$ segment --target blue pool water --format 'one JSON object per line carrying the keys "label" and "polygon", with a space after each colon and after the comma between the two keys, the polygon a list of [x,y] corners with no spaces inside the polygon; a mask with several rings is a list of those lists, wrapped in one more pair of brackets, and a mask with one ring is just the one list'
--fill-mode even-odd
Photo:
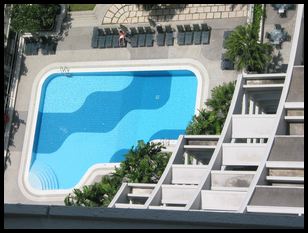
{"label": "blue pool water", "polygon": [[53,189],[68,189],[74,187],[90,167],[98,163],[116,163],[122,161],[126,152],[140,140],[148,141],[155,139],[177,139],[179,134],[183,134],[188,123],[194,114],[197,88],[197,79],[193,72],[187,70],[177,71],[167,71],[106,72],[94,73],[72,73],[70,77],[60,74],[54,74],[48,77],[44,83],[42,89],[31,163],[29,180],[33,188],[46,190]]}

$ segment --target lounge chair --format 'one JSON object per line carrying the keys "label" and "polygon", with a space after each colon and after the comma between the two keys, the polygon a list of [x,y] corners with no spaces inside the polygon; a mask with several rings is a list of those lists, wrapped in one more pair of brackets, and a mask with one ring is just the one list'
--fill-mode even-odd
{"label": "lounge chair", "polygon": [[206,25],[208,24],[201,24],[201,31],[202,29],[201,36],[201,43],[204,44],[209,44],[210,30],[210,28]]}
{"label": "lounge chair", "polygon": [[234,64],[230,59],[226,58],[225,54],[222,54],[222,58],[221,67],[222,70],[234,70]]}
{"label": "lounge chair", "polygon": [[184,29],[182,25],[177,25],[178,32],[177,35],[177,44],[180,45],[184,45],[185,43],[185,34]]}
{"label": "lounge chair", "polygon": [[173,31],[172,27],[170,25],[166,25],[168,26],[165,26],[166,36],[166,45],[168,46],[172,46],[174,42]]}
{"label": "lounge chair", "polygon": [[145,31],[143,27],[138,27],[138,47],[145,47],[145,42],[146,36]]}
{"label": "lounge chair", "polygon": [[164,32],[162,27],[161,26],[157,26],[156,28],[157,32],[157,38],[156,36],[157,41],[157,45],[160,46],[164,46],[165,44],[165,32]]}
{"label": "lounge chair", "polygon": [[226,49],[226,41],[229,36],[232,32],[233,31],[224,31],[223,38],[223,48]]}
{"label": "lounge chair", "polygon": [[145,27],[146,35],[146,45],[147,47],[151,47],[153,46],[154,36],[154,30],[150,27]]}
{"label": "lounge chair", "polygon": [[130,32],[131,36],[131,46],[134,47],[138,47],[138,33],[135,27],[131,27],[130,30],[131,34]]}
{"label": "lounge chair", "polygon": [[201,44],[201,30],[199,24],[193,24],[193,42],[196,46],[197,45]]}
{"label": "lounge chair", "polygon": [[91,47],[93,48],[97,48],[98,46],[98,32],[99,34],[98,29],[98,27],[94,27],[93,30],[92,38]]}
{"label": "lounge chair", "polygon": [[112,48],[113,40],[113,36],[112,32],[110,28],[106,28],[104,29],[106,36],[106,48]]}
{"label": "lounge chair", "polygon": [[193,33],[191,29],[191,26],[189,25],[184,25],[185,31],[185,45],[192,45],[193,41]]}
{"label": "lounge chair", "polygon": [[98,47],[101,48],[106,48],[106,36],[103,30],[99,30],[98,43]]}

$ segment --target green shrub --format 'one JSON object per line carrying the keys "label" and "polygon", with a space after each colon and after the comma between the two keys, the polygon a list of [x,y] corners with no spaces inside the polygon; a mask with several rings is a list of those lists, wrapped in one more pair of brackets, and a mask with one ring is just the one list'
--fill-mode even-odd
{"label": "green shrub", "polygon": [[11,21],[11,25],[12,29],[16,32],[26,33],[35,33],[39,31],[51,30],[54,25],[56,16],[59,12],[60,6],[56,4],[14,4],[12,8],[10,13]]}
{"label": "green shrub", "polygon": [[260,24],[261,20],[264,15],[264,11],[262,7],[262,4],[254,4],[253,16],[253,20],[252,24],[254,29],[256,32],[258,34],[260,30]]}
{"label": "green shrub", "polygon": [[248,24],[249,25],[241,25],[235,28],[233,32],[229,36],[226,40],[226,47],[227,51],[225,55],[228,58],[234,63],[236,69],[239,71],[246,69],[247,72],[256,72],[260,73],[264,71],[271,59],[273,49],[271,44],[267,43],[258,43],[258,34],[252,25]]}
{"label": "green shrub", "polygon": [[195,135],[203,134],[204,135],[216,135],[221,133],[225,120],[226,119],[231,102],[235,86],[235,81],[231,82],[225,83],[216,87],[212,89],[212,98],[208,100],[205,104],[208,107],[205,109],[199,110],[199,114],[194,116],[192,120],[189,124],[186,129],[186,134]]}
{"label": "green shrub", "polygon": [[91,207],[108,206],[123,182],[144,183],[156,183],[161,176],[168,162],[171,153],[160,152],[164,146],[160,143],[145,143],[142,141],[138,141],[138,145],[134,148],[133,146],[125,156],[125,160],[120,163],[120,167],[115,169],[115,172],[109,175],[102,177],[101,181],[92,185],[85,186],[81,189],[74,189],[72,194],[69,194],[64,201],[65,205],[70,206],[82,206]]}

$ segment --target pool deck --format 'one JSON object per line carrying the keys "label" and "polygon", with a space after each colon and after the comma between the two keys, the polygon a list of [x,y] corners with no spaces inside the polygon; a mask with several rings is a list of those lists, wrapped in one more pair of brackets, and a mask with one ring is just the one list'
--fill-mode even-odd
{"label": "pool deck", "polygon": [[186,24],[200,22],[205,22],[212,27],[210,40],[210,44],[206,45],[194,45],[178,46],[175,41],[174,46],[158,47],[154,41],[154,47],[136,48],[131,48],[129,45],[125,48],[92,49],[90,46],[93,26],[84,26],[80,27],[76,26],[68,29],[67,34],[62,41],[59,41],[56,53],[55,55],[45,55],[25,56],[22,64],[16,99],[12,131],[10,139],[9,153],[7,163],[7,167],[4,174],[4,203],[10,203],[43,204],[55,204],[64,205],[63,201],[55,201],[37,202],[30,200],[23,195],[19,187],[17,178],[19,174],[20,165],[26,126],[28,122],[28,111],[30,103],[31,92],[34,80],[38,73],[46,66],[53,63],[103,61],[135,60],[152,59],[174,59],[187,58],[194,59],[201,63],[207,71],[209,76],[209,90],[224,82],[228,82],[237,78],[237,71],[224,71],[220,69],[221,56],[224,51],[222,47],[223,41],[223,33],[232,29],[239,25],[246,23],[248,17],[244,17],[230,18],[227,21],[223,19],[189,20],[176,22],[172,22],[171,25],[180,24]]}

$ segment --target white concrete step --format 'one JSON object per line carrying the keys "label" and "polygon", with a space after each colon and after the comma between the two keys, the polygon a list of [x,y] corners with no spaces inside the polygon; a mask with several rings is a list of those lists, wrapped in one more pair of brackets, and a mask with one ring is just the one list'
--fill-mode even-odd
{"label": "white concrete step", "polygon": [[284,117],[287,122],[302,123],[304,122],[304,116],[286,116]]}
{"label": "white concrete step", "polygon": [[167,210],[183,210],[181,211],[185,210],[185,207],[177,206],[149,206],[148,209],[152,209]]}
{"label": "white concrete step", "polygon": [[199,150],[197,151],[202,150],[215,150],[216,146],[217,145],[184,145],[184,149],[189,150]]}
{"label": "white concrete step", "polygon": [[264,90],[275,90],[279,89],[278,90],[283,88],[284,84],[246,84],[242,86],[244,87],[243,88],[247,90],[259,91]]}
{"label": "white concrete step", "polygon": [[284,169],[282,168],[291,169],[304,169],[304,162],[294,161],[267,161],[266,163],[266,167],[269,168],[277,168]]}
{"label": "white concrete step", "polygon": [[283,214],[295,214],[300,215],[304,214],[304,207],[296,207],[278,206],[262,206],[248,205],[247,208],[247,212],[260,213],[274,213]]}
{"label": "white concrete step", "polygon": [[304,177],[296,176],[266,176],[266,179],[271,182],[293,183],[304,183]]}
{"label": "white concrete step", "polygon": [[217,186],[213,186],[212,185],[211,190],[216,191],[232,191],[247,192],[249,188],[250,187],[231,187]]}
{"label": "white concrete step", "polygon": [[[223,188],[242,188],[246,189],[249,187],[252,180],[256,172],[254,171],[226,171],[212,170],[211,173],[211,188],[212,190],[216,188],[223,190]],[[243,189],[239,189],[242,190],[244,190]]]}
{"label": "white concrete step", "polygon": [[271,135],[273,127],[275,122],[276,116],[276,114],[269,114],[253,115],[249,115],[233,114],[232,117],[232,138],[267,138]]}
{"label": "white concrete step", "polygon": [[128,208],[141,209],[145,209],[145,206],[141,204],[133,204],[119,203],[115,203],[115,207],[118,208]]}
{"label": "white concrete step", "polygon": [[130,191],[131,194],[142,195],[147,195],[151,194],[156,185],[156,184],[139,183],[128,183],[128,187],[132,188],[131,189],[131,193]]}
{"label": "white concrete step", "polygon": [[227,166],[256,166],[260,163],[262,158],[264,155],[266,147],[266,144],[246,143],[223,143],[222,148],[222,165]]}
{"label": "white concrete step", "polygon": [[127,194],[128,198],[133,199],[143,199],[148,198],[151,194],[150,193],[148,194],[144,193],[146,194],[139,194],[133,193],[129,193]]}
{"label": "white concrete step", "polygon": [[184,138],[187,139],[196,139],[200,140],[198,139],[211,140],[219,140],[220,135],[184,135]]}
{"label": "white concrete step", "polygon": [[192,198],[198,189],[197,190],[197,186],[193,185],[162,185],[162,198],[161,203],[164,204],[184,204],[186,205]]}
{"label": "white concrete step", "polygon": [[284,108],[287,109],[304,109],[304,102],[285,102]]}
{"label": "white concrete step", "polygon": [[207,190],[203,190],[202,189],[201,194],[202,209],[207,210],[235,211],[239,209],[247,193],[248,192],[238,191],[225,191]]}
{"label": "white concrete step", "polygon": [[206,173],[207,171],[207,166],[205,165],[185,165],[173,164],[172,167],[172,184],[199,184]]}

